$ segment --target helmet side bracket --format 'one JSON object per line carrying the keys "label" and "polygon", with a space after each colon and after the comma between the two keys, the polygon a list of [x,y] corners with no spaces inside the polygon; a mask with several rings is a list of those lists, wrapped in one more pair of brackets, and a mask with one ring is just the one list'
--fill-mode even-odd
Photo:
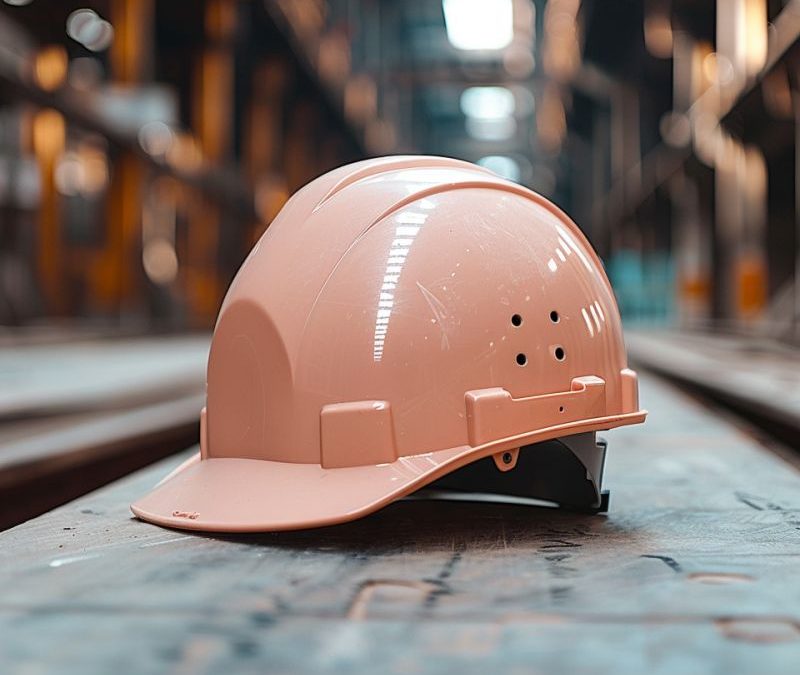
{"label": "helmet side bracket", "polygon": [[540,428],[562,425],[602,417],[607,414],[606,387],[603,379],[591,375],[572,379],[570,391],[514,399],[506,389],[498,387],[470,391],[465,394],[469,443],[474,447],[490,443],[498,439],[519,436],[531,430],[531,420],[535,420]]}

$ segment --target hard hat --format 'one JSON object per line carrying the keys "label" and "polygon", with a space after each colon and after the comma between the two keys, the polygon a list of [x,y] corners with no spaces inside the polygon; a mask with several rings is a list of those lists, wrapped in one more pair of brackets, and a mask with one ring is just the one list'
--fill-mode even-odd
{"label": "hard hat", "polygon": [[214,531],[268,531],[306,528],[354,520],[435,481],[438,487],[536,496],[570,506],[603,509],[601,482],[605,445],[595,441],[595,431],[644,421],[646,413],[638,408],[637,374],[628,369],[618,308],[601,262],[577,226],[546,198],[472,164],[442,157],[404,156],[367,160],[333,170],[309,183],[289,200],[247,258],[230,287],[216,323],[208,362],[206,407],[201,413],[201,451],[131,507],[137,517],[169,527]]}

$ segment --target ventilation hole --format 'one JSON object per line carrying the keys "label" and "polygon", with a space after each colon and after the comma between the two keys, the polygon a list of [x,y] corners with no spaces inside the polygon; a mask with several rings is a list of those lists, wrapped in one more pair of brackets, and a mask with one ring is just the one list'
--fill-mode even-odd
{"label": "ventilation hole", "polygon": [[559,321],[559,315],[557,311],[554,310],[550,312],[550,320],[554,323],[558,323]]}
{"label": "ventilation hole", "polygon": [[517,314],[513,314],[515,315],[512,315],[511,320],[512,325],[519,327],[522,323],[522,319],[521,315]]}
{"label": "ventilation hole", "polygon": [[516,357],[516,361],[518,365],[523,366],[525,365],[527,361],[527,356],[523,353],[519,353]]}
{"label": "ventilation hole", "polygon": [[565,358],[565,353],[564,349],[560,346],[559,346],[555,348],[554,353],[556,359],[562,362]]}
{"label": "ventilation hole", "polygon": [[565,410],[564,406],[560,406],[559,409],[559,413],[563,413]]}

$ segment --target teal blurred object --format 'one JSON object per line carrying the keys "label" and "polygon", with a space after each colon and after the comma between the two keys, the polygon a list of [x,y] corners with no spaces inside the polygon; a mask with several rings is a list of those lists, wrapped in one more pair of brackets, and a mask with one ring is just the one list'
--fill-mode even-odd
{"label": "teal blurred object", "polygon": [[607,272],[615,291],[623,320],[630,324],[663,325],[672,323],[675,316],[675,281],[674,264],[670,255],[665,252],[655,252],[643,254],[637,251],[626,249],[617,252],[611,256],[607,263]]}

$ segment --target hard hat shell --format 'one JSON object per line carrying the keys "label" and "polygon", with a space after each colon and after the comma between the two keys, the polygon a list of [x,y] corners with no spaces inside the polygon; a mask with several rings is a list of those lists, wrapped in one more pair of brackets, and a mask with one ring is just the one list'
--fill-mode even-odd
{"label": "hard hat shell", "polygon": [[629,371],[615,298],[600,261],[577,226],[546,198],[469,163],[440,157],[402,156],[369,160],[342,167],[312,181],[289,200],[244,263],[226,294],[214,332],[207,371],[207,406],[201,417],[201,452],[131,507],[138,517],[170,527],[218,531],[265,531],[312,527],[356,519],[472,461],[548,439],[641,422],[635,372]]}

